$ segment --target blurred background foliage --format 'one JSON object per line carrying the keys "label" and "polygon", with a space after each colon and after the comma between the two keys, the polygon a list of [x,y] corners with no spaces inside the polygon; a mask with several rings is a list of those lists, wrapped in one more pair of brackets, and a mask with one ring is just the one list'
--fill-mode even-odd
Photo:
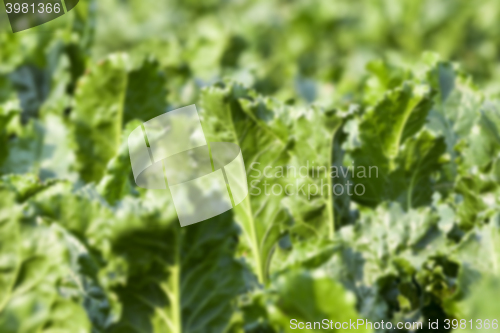
{"label": "blurred background foliage", "polygon": [[[291,318],[301,321],[346,321],[364,318],[373,321],[423,321],[425,333],[427,320],[468,319],[494,320],[497,315],[499,248],[500,115],[498,93],[500,46],[500,2],[493,0],[433,0],[225,1],[81,0],[76,8],[59,19],[21,33],[12,34],[3,7],[0,12],[0,332],[289,332]],[[234,142],[241,146],[248,172],[251,162],[259,162],[261,171],[266,165],[301,166],[313,161],[319,166],[378,166],[380,177],[367,179],[335,178],[333,186],[350,180],[367,188],[363,196],[251,196],[235,210],[193,226],[180,228],[168,193],[137,188],[132,178],[126,138],[142,122],[167,111],[196,102],[208,140]],[[277,177],[267,181],[284,186],[297,180]],[[319,184],[319,178],[309,175],[300,184]]]}

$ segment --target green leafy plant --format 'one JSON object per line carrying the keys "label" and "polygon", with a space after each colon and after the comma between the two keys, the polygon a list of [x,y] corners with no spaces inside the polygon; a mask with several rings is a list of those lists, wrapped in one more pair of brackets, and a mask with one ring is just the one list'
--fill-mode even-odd
{"label": "green leafy plant", "polygon": [[[496,25],[500,5],[493,1],[419,1],[334,1],[315,4],[310,1],[235,3],[143,1],[82,2],[60,20],[55,20],[24,35],[0,31],[0,313],[0,332],[201,332],[292,332],[294,323],[312,323],[303,331],[320,332],[314,323],[358,321],[383,322],[422,322],[422,332],[430,331],[429,322],[439,321],[439,332],[455,330],[445,326],[446,320],[490,320],[491,328],[497,312],[499,260],[500,103],[495,82],[499,46]],[[242,148],[250,194],[233,211],[181,229],[169,191],[139,189],[133,180],[127,143],[128,134],[142,123],[169,110],[196,103],[208,142],[233,142]],[[397,331],[362,327],[362,331]],[[338,185],[348,191],[332,192]],[[468,325],[463,331],[478,331]]]}

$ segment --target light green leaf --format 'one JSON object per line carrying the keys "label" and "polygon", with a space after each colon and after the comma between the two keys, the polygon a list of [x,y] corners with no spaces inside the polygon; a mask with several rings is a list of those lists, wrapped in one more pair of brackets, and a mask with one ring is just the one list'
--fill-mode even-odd
{"label": "light green leaf", "polygon": [[87,182],[100,180],[110,159],[117,153],[121,138],[125,92],[127,81],[126,67],[128,58],[122,54],[114,54],[95,66],[79,80],[75,95],[75,107],[71,117],[74,122],[74,133],[77,146],[76,150],[78,170],[83,180]]}
{"label": "light green leaf", "polygon": [[43,221],[38,217],[39,225],[34,224],[21,226],[21,238],[23,242],[19,243],[19,249],[21,264],[16,276],[16,282],[0,315],[0,330],[7,333],[22,332],[38,332],[44,328],[57,327],[61,324],[58,320],[60,313],[58,302],[69,302],[73,304],[66,308],[80,308],[72,312],[72,320],[78,328],[78,332],[90,332],[90,324],[86,314],[80,302],[65,298],[61,292],[61,288],[64,289],[64,285],[73,286],[78,283],[74,276],[67,258],[64,242],[56,229],[43,225]]}
{"label": "light green leaf", "polygon": [[240,145],[247,173],[249,193],[245,200],[234,209],[236,221],[240,224],[243,230],[242,242],[247,250],[259,281],[263,283],[267,278],[267,270],[273,247],[280,236],[282,228],[289,218],[281,204],[281,200],[284,196],[284,191],[277,195],[270,195],[268,185],[279,184],[280,180],[274,174],[269,178],[264,176],[264,169],[287,165],[288,157],[288,128],[290,124],[290,120],[284,107],[276,105],[274,101],[257,98],[252,100],[247,90],[236,84],[230,84],[225,87],[212,87],[203,91],[201,109],[203,127],[208,142],[230,142]]}
{"label": "light green leaf", "polygon": [[[299,322],[304,322],[302,331],[309,332],[320,332],[327,328],[318,324],[319,323],[327,325],[328,329],[332,329],[331,324],[333,320],[333,330],[336,322],[356,322],[360,318],[355,309],[356,300],[353,294],[346,292],[340,284],[324,275],[321,275],[321,271],[312,273],[305,271],[292,271],[277,278],[274,286],[276,295],[273,297],[273,301],[268,310],[271,322],[278,330],[286,332],[294,332],[298,327],[293,326]],[[372,330],[366,329],[365,325],[355,326],[359,332],[371,332]],[[349,331],[349,329],[337,329],[336,332],[344,332]]]}
{"label": "light green leaf", "polygon": [[[295,227],[294,232],[312,234],[317,237],[332,237],[334,230],[333,198],[332,193],[320,184],[331,185],[328,171],[332,160],[334,134],[341,124],[341,119],[334,111],[326,112],[318,108],[313,108],[300,110],[282,105],[274,100],[261,97],[237,84],[230,83],[220,88],[212,87],[204,91],[202,97],[202,122],[208,142],[233,142],[240,146],[245,163],[249,188],[249,194],[245,200],[235,208],[236,221],[241,225],[244,235],[243,244],[250,253],[251,262],[260,282],[266,281],[273,249],[284,230],[290,226],[292,215]],[[322,174],[318,175],[317,167],[322,167]]]}
{"label": "light green leaf", "polygon": [[0,272],[2,272],[0,275],[0,313],[9,299],[11,291],[14,286],[20,263],[20,257],[19,253],[20,247],[20,235],[19,226],[17,220],[19,211],[15,205],[15,199],[14,195],[1,186],[0,189],[0,207],[4,207],[0,211]]}
{"label": "light green leaf", "polygon": [[127,138],[131,132],[142,124],[139,120],[132,120],[124,128],[120,147],[116,156],[111,159],[107,166],[105,173],[99,184],[98,189],[101,194],[109,203],[113,204],[124,197],[131,192],[131,189],[134,184],[133,179],[131,180],[132,171]]}

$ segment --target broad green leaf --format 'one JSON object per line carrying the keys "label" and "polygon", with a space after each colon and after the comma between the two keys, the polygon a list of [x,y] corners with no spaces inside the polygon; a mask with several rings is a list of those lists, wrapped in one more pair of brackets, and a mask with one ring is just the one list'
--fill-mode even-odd
{"label": "broad green leaf", "polygon": [[[368,109],[359,122],[359,137],[360,143],[352,149],[350,153],[354,162],[351,171],[351,176],[356,186],[360,186],[353,196],[353,200],[368,206],[375,206],[383,200],[396,199],[405,188],[407,183],[397,183],[398,179],[392,179],[392,175],[398,168],[398,160],[405,153],[403,149],[405,143],[423,127],[426,117],[432,105],[429,87],[406,83],[400,87],[386,93],[376,106]],[[432,143],[428,143],[431,147],[422,149],[428,150],[420,153],[424,155],[431,154],[433,159],[437,159],[435,154],[441,150],[437,147],[433,153]],[[412,167],[417,167],[421,160],[414,160]],[[428,192],[427,196],[422,199],[429,201],[430,197]],[[426,167],[426,163],[422,162],[419,167]],[[414,173],[415,177],[419,172],[417,168]],[[428,176],[428,171],[423,175]]]}
{"label": "broad green leaf", "polygon": [[[120,143],[127,141],[122,138],[123,133],[122,128],[130,121],[134,119],[146,121],[159,115],[166,111],[166,99],[165,80],[158,68],[158,64],[152,60],[146,60],[136,69],[127,72],[129,62],[125,54],[116,54],[95,65],[80,81],[76,90],[74,118],[75,124],[75,138],[77,142],[77,157],[81,178],[87,182],[101,180],[105,172],[107,165],[117,154],[123,156],[124,148]],[[105,96],[99,92],[105,92]],[[121,146],[123,151],[119,151]]]}
{"label": "broad green leaf", "polygon": [[246,100],[242,98],[251,98],[241,85],[231,84],[225,87],[210,87],[203,92],[201,105],[202,123],[206,137],[208,142],[229,142],[236,143],[241,149],[247,172],[249,193],[243,202],[234,209],[236,221],[240,224],[243,230],[242,242],[246,247],[256,275],[261,283],[267,280],[267,269],[273,247],[280,236],[281,232],[289,218],[281,204],[281,199],[285,196],[283,191],[277,195],[270,194],[268,185],[279,184],[280,180],[273,173],[267,178],[264,173],[264,169],[276,166],[284,166],[289,159],[288,152],[289,148],[287,134],[290,121],[283,106],[273,109],[273,100]]}
{"label": "broad green leaf", "polygon": [[[228,324],[232,314],[235,298],[245,287],[242,264],[234,259],[236,233],[230,212],[197,224],[182,229],[175,218],[159,211],[151,211],[138,202],[126,199],[124,208],[117,214],[118,218],[111,225],[103,221],[95,226],[95,231],[89,235],[92,241],[104,245],[104,258],[107,262],[107,266],[100,274],[108,289],[120,303],[122,309],[119,320],[109,328],[109,332],[170,332],[174,333],[189,332],[222,332]],[[162,208],[171,211],[172,205],[168,203]],[[166,195],[165,191],[156,191],[160,195]],[[108,237],[101,233],[105,230]]]}
{"label": "broad green leaf", "polygon": [[125,92],[127,81],[126,67],[128,58],[122,54],[116,54],[93,66],[86,75],[82,77],[78,83],[75,94],[75,109],[71,115],[74,122],[74,133],[77,146],[76,152],[78,169],[82,179],[87,182],[100,180],[110,159],[117,153],[121,138]]}
{"label": "broad green leaf", "polygon": [[[42,220],[38,218],[39,225],[23,223],[20,227],[21,231],[20,236],[23,241],[19,243],[20,267],[16,274],[16,282],[6,301],[3,309],[0,313],[0,328],[2,332],[38,332],[44,329],[67,327],[68,323],[61,327],[60,317],[61,311],[58,302],[71,302],[66,308],[73,308],[71,320],[78,332],[90,332],[90,324],[81,303],[64,296],[65,285],[75,289],[79,282],[73,271],[66,255],[66,246],[57,228],[46,226]],[[19,225],[21,221],[15,221]]]}
{"label": "broad green leaf", "polygon": [[[10,332],[25,331],[29,332],[41,329],[48,332],[59,332],[70,328],[78,332],[90,332],[89,317],[98,332],[107,325],[109,309],[109,305],[105,295],[97,280],[97,265],[86,246],[78,240],[62,226],[52,221],[51,217],[59,218],[62,223],[74,228],[75,222],[68,214],[50,214],[59,211],[84,210],[95,211],[95,207],[88,205],[80,210],[75,200],[57,198],[51,191],[62,192],[71,198],[71,190],[66,183],[57,181],[42,183],[33,178],[14,175],[2,177],[2,186],[5,199],[15,198],[17,202],[24,202],[23,206],[18,206],[12,201],[10,205],[3,205],[0,213],[11,217],[11,222],[2,224],[4,229],[0,236],[9,237],[1,241],[3,251],[10,249],[11,253],[3,253],[3,269],[7,273],[2,280],[2,287],[6,288],[10,276],[12,280],[11,290],[2,291],[2,305],[6,310],[0,312],[0,325],[3,331]],[[50,198],[52,212],[43,209],[43,197]],[[14,263],[17,254],[17,269],[7,266]],[[69,316],[73,317],[71,323],[63,322]],[[22,218],[17,212],[24,206]],[[24,321],[18,319],[29,317],[34,320]],[[17,251],[13,252],[12,244],[17,244]]]}
{"label": "broad green leaf", "polygon": [[[328,174],[332,159],[334,133],[342,122],[335,112],[328,112],[315,108],[300,110],[280,105],[277,101],[260,97],[236,84],[230,83],[221,88],[215,87],[204,90],[202,97],[202,122],[208,142],[232,142],[238,144],[241,149],[247,172],[249,191],[247,198],[235,208],[236,221],[241,225],[244,234],[243,243],[250,255],[252,265],[260,282],[266,281],[273,248],[283,232],[290,224],[292,215],[297,232],[311,234],[317,237],[332,237],[334,230],[333,197],[328,188],[320,195],[321,184],[330,185]],[[322,175],[318,174],[317,167],[322,167]],[[311,219],[305,223],[306,215]],[[287,201],[281,201],[288,195]]]}

